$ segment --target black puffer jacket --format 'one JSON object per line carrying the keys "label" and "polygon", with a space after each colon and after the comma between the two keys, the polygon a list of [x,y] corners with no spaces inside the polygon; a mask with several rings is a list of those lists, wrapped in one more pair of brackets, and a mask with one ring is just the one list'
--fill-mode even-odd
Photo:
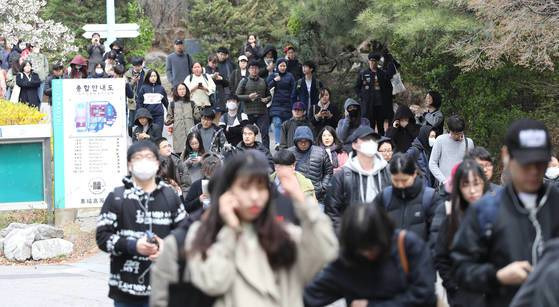
{"label": "black puffer jacket", "polygon": [[154,142],[161,137],[161,127],[157,124],[153,122],[153,118],[150,112],[145,108],[140,108],[136,110],[133,131],[132,140],[134,142],[138,141],[137,134],[144,132],[143,127],[139,122],[139,118],[148,118],[148,128],[145,132],[151,137],[148,139]]}
{"label": "black puffer jacket", "polygon": [[[424,187],[423,181],[420,177],[416,177],[415,181],[411,187],[403,189],[399,189],[394,187],[390,187],[391,193],[390,199],[384,199],[385,193],[378,194],[374,201],[375,205],[385,208],[388,213],[395,223],[396,227],[409,230],[414,232],[425,241],[429,241],[429,232],[436,208],[443,201],[437,197],[433,189]],[[423,205],[424,197],[430,198]]]}
{"label": "black puffer jacket", "polygon": [[[361,169],[356,157],[351,157],[341,169],[333,175],[325,202],[325,212],[331,219],[335,228],[338,228],[346,208],[355,204],[373,201],[374,197],[386,187],[391,185],[391,177],[387,167],[388,163],[377,153],[374,158],[374,166],[372,172],[367,172]],[[371,189],[375,193],[370,193]]]}
{"label": "black puffer jacket", "polygon": [[[325,195],[329,185],[330,180],[333,174],[333,169],[327,152],[321,147],[313,145],[305,152],[300,151],[296,145],[289,148],[295,155],[296,159],[296,170],[303,174],[307,178],[311,180],[314,186],[317,199],[321,203],[324,201]],[[300,140],[308,140],[313,144],[313,135],[311,129],[306,126],[300,126],[295,131],[293,143],[295,144]]]}

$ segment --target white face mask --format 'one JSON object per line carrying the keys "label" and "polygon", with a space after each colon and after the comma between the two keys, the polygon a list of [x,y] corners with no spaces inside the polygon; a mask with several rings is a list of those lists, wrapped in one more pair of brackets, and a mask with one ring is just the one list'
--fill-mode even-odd
{"label": "white face mask", "polygon": [[233,110],[237,110],[238,107],[236,102],[230,101],[226,102],[226,105],[227,109],[233,111]]}
{"label": "white face mask", "polygon": [[435,143],[436,138],[429,138],[428,141],[430,147],[433,147]]}
{"label": "white face mask", "polygon": [[558,177],[559,175],[559,167],[550,167],[552,168],[547,168],[545,175],[545,177],[549,178],[550,179],[554,179]]}
{"label": "white face mask", "polygon": [[95,70],[96,74],[100,75],[103,74],[104,70],[101,68],[96,68]]}
{"label": "white face mask", "polygon": [[360,152],[364,155],[368,157],[373,157],[378,151],[378,145],[375,141],[369,140],[371,141],[366,141],[362,143],[361,142],[360,148],[358,151]]}
{"label": "white face mask", "polygon": [[148,159],[144,159],[142,160],[136,161],[132,163],[131,172],[134,177],[140,180],[145,181],[150,179],[154,177],[159,167],[156,161],[146,160]]}

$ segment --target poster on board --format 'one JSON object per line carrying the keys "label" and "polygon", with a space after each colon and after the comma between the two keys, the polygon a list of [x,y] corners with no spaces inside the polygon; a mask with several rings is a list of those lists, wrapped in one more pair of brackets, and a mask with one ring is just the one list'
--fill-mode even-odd
{"label": "poster on board", "polygon": [[55,192],[55,208],[64,208],[101,207],[107,194],[117,186],[122,185],[122,178],[127,174],[126,159],[127,141],[125,79],[100,78],[98,79],[66,79],[53,81],[53,120],[54,142]]}

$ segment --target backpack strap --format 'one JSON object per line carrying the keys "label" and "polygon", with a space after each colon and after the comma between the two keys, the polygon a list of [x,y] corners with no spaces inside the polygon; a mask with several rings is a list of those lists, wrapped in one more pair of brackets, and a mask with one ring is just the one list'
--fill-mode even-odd
{"label": "backpack strap", "polygon": [[422,207],[424,212],[424,216],[428,216],[426,214],[429,210],[432,204],[433,204],[433,200],[435,195],[435,191],[434,189],[429,187],[425,187],[422,197]]}
{"label": "backpack strap", "polygon": [[382,191],[382,197],[384,208],[387,209],[389,208],[391,201],[393,189],[392,186],[389,186]]}
{"label": "backpack strap", "polygon": [[409,264],[405,249],[405,242],[406,230],[400,230],[399,234],[398,235],[398,252],[401,265],[403,270],[406,275],[409,274]]}
{"label": "backpack strap", "polygon": [[115,207],[117,217],[120,216],[122,211],[124,198],[124,192],[125,188],[124,186],[120,186],[115,188],[113,192],[114,202],[114,209]]}

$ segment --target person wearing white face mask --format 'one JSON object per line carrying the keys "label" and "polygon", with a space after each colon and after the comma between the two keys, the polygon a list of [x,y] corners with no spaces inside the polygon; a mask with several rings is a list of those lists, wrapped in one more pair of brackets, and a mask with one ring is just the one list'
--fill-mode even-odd
{"label": "person wearing white face mask", "polygon": [[387,168],[388,164],[381,156],[378,152],[378,146],[377,141],[380,137],[369,126],[362,126],[357,129],[349,136],[348,140],[352,145],[353,152],[348,160],[339,172],[335,173],[333,177],[326,197],[325,206],[325,212],[332,220],[335,227],[339,227],[340,221],[347,207],[360,203],[369,203],[386,187],[391,185],[390,173]]}
{"label": "person wearing white face mask", "polygon": [[552,156],[547,169],[545,173],[544,180],[544,181],[552,183],[556,186],[559,187],[559,163],[558,159],[554,156]]}
{"label": "person wearing white face mask", "polygon": [[100,249],[111,254],[109,286],[109,297],[115,301],[115,306],[122,304],[128,304],[136,306],[148,306],[150,291],[150,281],[149,274],[151,262],[158,258],[162,250],[163,244],[162,238],[166,237],[173,229],[177,228],[186,215],[184,207],[176,193],[155,174],[159,168],[158,150],[154,143],[149,141],[139,141],[130,146],[127,153],[128,169],[131,175],[123,179],[124,186],[118,187],[108,194],[102,207],[97,221],[96,242]]}
{"label": "person wearing white face mask", "polygon": [[243,139],[242,133],[243,127],[249,123],[249,119],[247,115],[239,110],[239,100],[236,94],[230,94],[226,101],[227,112],[222,115],[220,121],[219,126],[223,129],[228,143],[235,145],[240,143]]}

